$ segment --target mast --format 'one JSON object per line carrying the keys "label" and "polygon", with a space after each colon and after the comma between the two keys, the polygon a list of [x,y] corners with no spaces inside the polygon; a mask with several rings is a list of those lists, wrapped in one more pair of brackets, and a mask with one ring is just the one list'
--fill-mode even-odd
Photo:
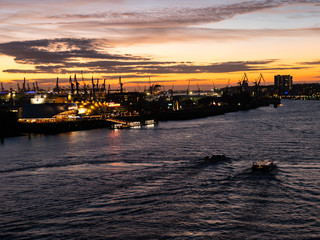
{"label": "mast", "polygon": [[79,95],[79,84],[76,77],[76,73],[74,76],[74,81],[76,85],[76,95]]}
{"label": "mast", "polygon": [[84,86],[83,90],[84,88],[84,93],[86,97],[87,95],[87,86],[85,82],[84,81],[83,73],[81,69],[82,81]]}
{"label": "mast", "polygon": [[121,80],[121,75],[119,78],[120,90],[121,95],[123,92],[123,84]]}
{"label": "mast", "polygon": [[96,89],[98,93],[99,91],[99,79],[97,79]]}
{"label": "mast", "polygon": [[150,93],[152,96],[153,92],[153,88],[152,90],[150,75],[149,77],[149,83]]}
{"label": "mast", "polygon": [[69,80],[69,81],[71,89],[71,95],[74,95],[74,84],[72,83],[71,74]]}
{"label": "mast", "polygon": [[106,79],[104,79],[103,87],[102,91],[103,89],[103,92],[106,92]]}
{"label": "mast", "polygon": [[95,86],[93,76],[92,77],[92,95],[95,96]]}

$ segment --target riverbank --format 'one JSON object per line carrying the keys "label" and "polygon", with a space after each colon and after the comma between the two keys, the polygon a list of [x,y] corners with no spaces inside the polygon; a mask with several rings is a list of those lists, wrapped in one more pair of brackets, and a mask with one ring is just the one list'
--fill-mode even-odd
{"label": "riverbank", "polygon": [[254,109],[259,107],[272,105],[276,106],[282,102],[279,98],[260,98],[244,97],[240,95],[236,96],[229,96],[222,98],[218,101],[211,104],[200,107],[194,107],[176,110],[172,110],[160,111],[156,109],[152,112],[138,116],[132,116],[112,118],[80,118],[69,121],[37,122],[18,122],[15,114],[10,112],[6,112],[2,119],[5,119],[5,124],[1,124],[1,141],[3,142],[4,138],[21,135],[40,134],[53,134],[65,132],[77,131],[100,128],[109,128],[111,129],[132,127],[148,125],[148,122],[156,123],[159,121],[186,120],[219,115],[232,112]]}

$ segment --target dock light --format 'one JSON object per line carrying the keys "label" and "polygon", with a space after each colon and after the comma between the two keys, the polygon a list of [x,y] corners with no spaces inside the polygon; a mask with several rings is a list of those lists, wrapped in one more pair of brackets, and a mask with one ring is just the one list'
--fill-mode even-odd
{"label": "dock light", "polygon": [[88,110],[88,109],[81,107],[78,109],[78,114],[85,114]]}
{"label": "dock light", "polygon": [[68,96],[68,100],[71,100],[72,96],[69,94]]}

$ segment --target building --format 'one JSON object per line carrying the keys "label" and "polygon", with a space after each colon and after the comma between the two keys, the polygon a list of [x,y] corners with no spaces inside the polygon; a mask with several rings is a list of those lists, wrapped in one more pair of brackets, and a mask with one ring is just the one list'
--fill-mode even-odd
{"label": "building", "polygon": [[279,95],[285,95],[289,93],[289,92],[292,88],[292,76],[290,75],[275,75],[274,78],[274,86],[275,92]]}

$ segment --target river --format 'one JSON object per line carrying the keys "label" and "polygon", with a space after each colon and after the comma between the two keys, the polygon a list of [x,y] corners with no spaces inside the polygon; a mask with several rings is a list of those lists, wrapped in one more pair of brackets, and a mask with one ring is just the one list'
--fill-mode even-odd
{"label": "river", "polygon": [[[160,122],[157,126],[120,130],[100,129],[72,132],[53,135],[37,135],[9,138],[0,147],[0,239],[319,239],[320,233],[320,140],[320,101],[297,101],[283,100],[283,104],[277,108],[270,106],[251,110],[228,113],[223,115],[193,120]],[[271,172],[251,172],[252,162],[263,159],[273,159],[276,166]],[[229,159],[216,163],[205,163],[202,158],[212,154],[225,154]]]}

